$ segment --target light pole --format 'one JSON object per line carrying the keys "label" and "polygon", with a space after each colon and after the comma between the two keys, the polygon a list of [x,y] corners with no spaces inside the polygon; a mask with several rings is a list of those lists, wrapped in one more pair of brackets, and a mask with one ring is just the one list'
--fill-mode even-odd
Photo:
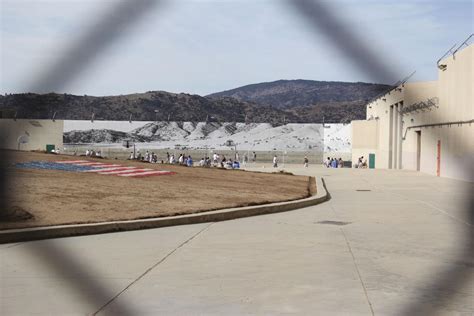
{"label": "light pole", "polygon": [[237,157],[237,147],[233,140],[227,140],[226,142],[226,146],[231,147],[231,148],[234,147],[234,161]]}

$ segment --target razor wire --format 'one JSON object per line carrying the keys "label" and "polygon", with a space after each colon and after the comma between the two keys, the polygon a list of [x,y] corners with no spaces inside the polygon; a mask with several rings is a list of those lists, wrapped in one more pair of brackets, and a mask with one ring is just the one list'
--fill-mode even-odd
{"label": "razor wire", "polygon": [[[29,91],[44,91],[57,90],[65,87],[73,80],[100,55],[104,53],[105,49],[119,38],[148,12],[154,9],[165,1],[155,0],[126,0],[110,6],[109,10],[74,43],[64,51],[64,55],[26,86]],[[337,15],[334,9],[323,0],[284,0],[290,9],[304,21],[312,32],[325,35],[331,44],[346,56],[360,71],[376,81],[395,82],[400,76],[397,70],[371,47],[364,45],[360,34]],[[81,295],[84,300],[100,307],[116,294],[93,279],[95,274],[92,267],[81,266],[76,259],[77,254],[72,252],[56,243],[43,243],[40,248],[34,246],[28,247],[31,252],[60,276],[67,276],[72,270],[79,277],[69,284]],[[470,280],[471,271],[468,267],[452,264],[446,270],[438,272],[435,280],[429,280],[424,288],[419,290],[424,294],[429,293],[438,298],[440,294],[452,296],[456,289],[461,287]],[[0,163],[0,202],[2,211],[6,211],[7,207],[6,191],[9,181],[6,170],[8,162],[8,153]],[[470,261],[474,248],[474,238],[472,228],[465,239],[464,252],[452,261]],[[416,302],[402,308],[402,315],[414,315],[423,310],[423,302]],[[474,195],[466,196],[469,212],[468,217],[472,223],[474,219]],[[129,307],[117,302],[121,315],[134,315]],[[472,165],[458,166],[469,172],[473,172]],[[468,146],[467,139],[462,140]]]}

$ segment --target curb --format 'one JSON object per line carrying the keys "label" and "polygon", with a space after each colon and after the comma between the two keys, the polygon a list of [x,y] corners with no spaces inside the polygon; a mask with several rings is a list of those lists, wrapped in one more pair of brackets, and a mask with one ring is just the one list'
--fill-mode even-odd
{"label": "curb", "polygon": [[325,181],[321,178],[316,178],[316,184],[317,192],[314,196],[294,201],[280,202],[262,205],[242,207],[184,215],[165,217],[147,219],[107,222],[87,224],[69,225],[65,225],[8,230],[0,231],[0,244],[36,240],[65,237],[97,234],[155,228],[223,221],[253,216],[282,212],[298,209],[319,204],[330,199],[330,195],[327,191]]}

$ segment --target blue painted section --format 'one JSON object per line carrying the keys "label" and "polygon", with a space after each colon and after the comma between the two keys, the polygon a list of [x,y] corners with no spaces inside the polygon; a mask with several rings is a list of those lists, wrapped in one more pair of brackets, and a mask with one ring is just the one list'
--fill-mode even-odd
{"label": "blue painted section", "polygon": [[42,161],[31,161],[33,162],[19,163],[15,164],[16,169],[17,168],[24,169],[35,169],[56,170],[76,172],[80,172],[89,170],[96,169],[96,168],[89,166],[79,166],[71,164],[63,164],[54,162]]}

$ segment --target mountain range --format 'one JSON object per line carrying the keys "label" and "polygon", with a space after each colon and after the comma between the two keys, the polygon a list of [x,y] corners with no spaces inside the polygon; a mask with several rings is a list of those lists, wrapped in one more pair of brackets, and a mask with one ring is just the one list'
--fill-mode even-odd
{"label": "mountain range", "polygon": [[51,93],[45,94],[24,93],[0,95],[0,117],[10,117],[40,119],[49,119],[86,120],[90,119],[103,120],[168,121],[269,123],[273,125],[279,125],[287,123],[310,123],[319,122],[346,123],[352,120],[365,118],[365,105],[368,100],[389,89],[390,86],[378,84],[317,81],[305,80],[279,80],[279,81],[255,84],[242,87],[205,96],[159,91],[113,96],[94,96]]}

